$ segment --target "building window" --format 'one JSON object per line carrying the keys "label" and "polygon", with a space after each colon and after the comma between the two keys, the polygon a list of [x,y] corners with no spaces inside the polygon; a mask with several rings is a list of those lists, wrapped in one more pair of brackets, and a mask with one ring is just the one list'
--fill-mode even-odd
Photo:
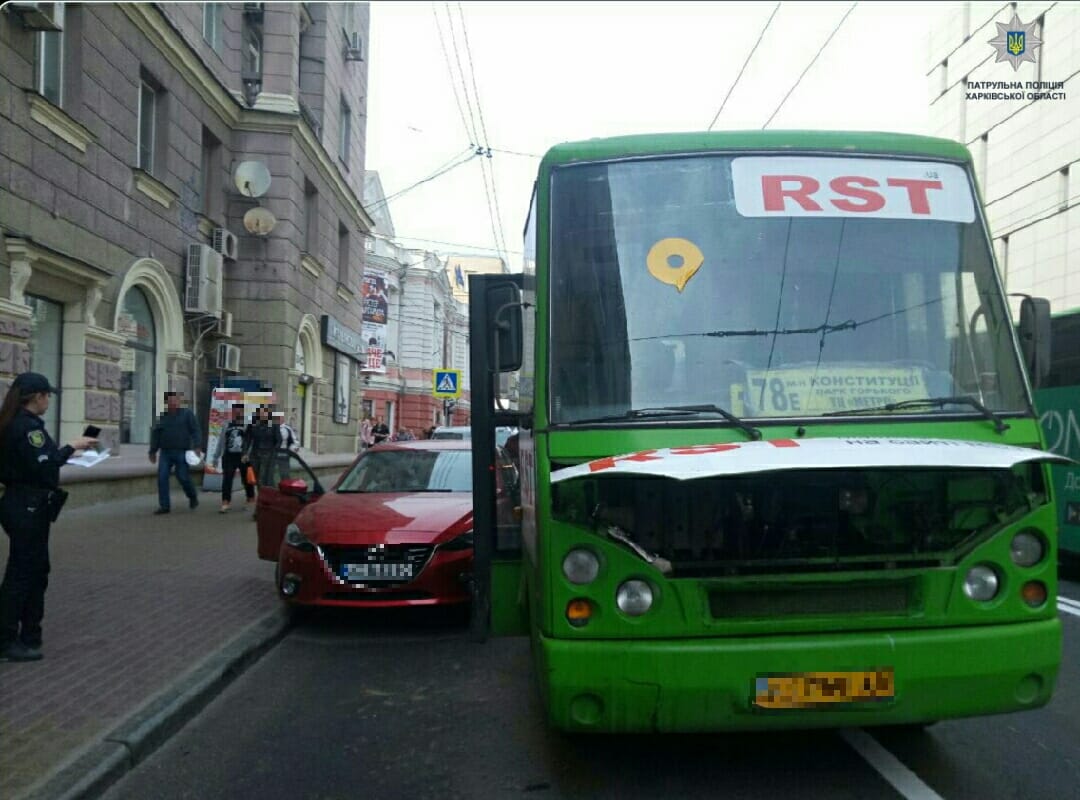
{"label": "building window", "polygon": [[348,229],[343,225],[339,223],[338,236],[338,284],[348,287],[350,238]]}
{"label": "building window", "polygon": [[202,131],[202,147],[200,193],[200,211],[208,218],[217,219],[219,215],[219,202],[221,195],[221,143],[205,126]]}
{"label": "building window", "polygon": [[167,109],[166,94],[157,80],[145,70],[141,70],[138,105],[138,136],[137,167],[152,175],[160,171],[164,164],[167,141]]}
{"label": "building window", "polygon": [[303,236],[303,251],[310,254],[315,254],[318,247],[319,213],[318,193],[314,185],[309,181],[305,179],[304,218],[304,226],[301,232]]}
{"label": "building window", "polygon": [[261,22],[249,17],[245,17],[243,36],[243,46],[241,54],[241,66],[242,74],[261,75],[262,71],[261,60],[263,45],[263,38]]}
{"label": "building window", "polygon": [[211,2],[203,5],[203,39],[210,44],[213,50],[220,54],[222,46],[223,12],[224,4]]}
{"label": "building window", "polygon": [[[63,101],[64,47],[64,30],[59,31],[43,31],[38,35],[36,72],[37,76],[37,91],[56,106],[61,106]],[[65,9],[63,3],[52,3],[52,18],[62,29],[65,21]]]}
{"label": "building window", "polygon": [[[61,386],[63,326],[63,304],[38,296],[26,295],[25,299],[33,312],[30,341],[30,369],[47,377],[52,386]],[[44,416],[46,428],[54,438],[59,441],[60,397],[55,396]]]}
{"label": "building window", "polygon": [[[1039,51],[1036,56],[1035,71],[1035,81],[1041,81],[1043,77],[1043,71],[1042,67],[1044,62],[1045,44],[1040,44]],[[1039,42],[1044,42],[1044,37],[1045,17],[1041,16],[1036,19],[1035,25],[1034,34]]]}
{"label": "building window", "polygon": [[127,339],[121,351],[121,411],[120,434],[122,443],[149,444],[155,404],[156,388],[155,381],[157,361],[156,332],[155,319],[145,292],[137,287],[132,287],[125,293],[122,312],[118,316],[117,332]]}
{"label": "building window", "polygon": [[343,164],[348,168],[351,133],[351,110],[348,104],[342,96],[340,103],[339,142],[339,157]]}

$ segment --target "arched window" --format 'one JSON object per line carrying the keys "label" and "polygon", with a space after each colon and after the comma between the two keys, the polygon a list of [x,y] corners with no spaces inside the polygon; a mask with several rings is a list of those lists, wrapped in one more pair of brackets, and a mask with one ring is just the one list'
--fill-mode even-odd
{"label": "arched window", "polygon": [[127,340],[123,348],[121,362],[122,378],[120,435],[122,443],[149,444],[155,404],[156,390],[157,334],[155,319],[145,291],[133,285],[125,294],[121,313],[118,318],[118,330]]}

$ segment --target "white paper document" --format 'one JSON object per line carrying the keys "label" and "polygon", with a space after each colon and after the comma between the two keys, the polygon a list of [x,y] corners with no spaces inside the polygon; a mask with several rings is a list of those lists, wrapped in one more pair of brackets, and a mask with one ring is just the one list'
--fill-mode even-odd
{"label": "white paper document", "polygon": [[66,463],[89,468],[94,466],[110,457],[110,450],[104,450],[100,452],[93,450],[86,450],[80,456],[69,458]]}

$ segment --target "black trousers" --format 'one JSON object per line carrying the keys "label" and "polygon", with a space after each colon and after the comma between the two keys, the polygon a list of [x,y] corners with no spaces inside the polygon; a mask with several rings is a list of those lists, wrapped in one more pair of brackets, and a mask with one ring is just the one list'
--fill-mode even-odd
{"label": "black trousers", "polygon": [[40,647],[42,643],[42,621],[44,613],[44,596],[47,588],[50,569],[48,546],[50,523],[44,499],[37,500],[38,493],[29,494],[9,487],[0,501],[0,523],[9,539],[9,555],[0,591],[0,648],[19,640],[28,647]]}
{"label": "black trousers", "polygon": [[253,499],[255,495],[255,486],[248,483],[246,475],[248,465],[241,462],[241,454],[225,453],[222,458],[222,502],[231,502],[234,473],[239,472],[241,481],[248,499]]}

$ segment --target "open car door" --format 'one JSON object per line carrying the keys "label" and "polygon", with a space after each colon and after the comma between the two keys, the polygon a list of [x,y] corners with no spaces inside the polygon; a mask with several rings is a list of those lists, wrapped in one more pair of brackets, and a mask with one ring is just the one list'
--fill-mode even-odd
{"label": "open car door", "polygon": [[324,489],[310,467],[295,453],[280,448],[262,479],[266,485],[259,485],[256,509],[258,557],[265,560],[277,561],[287,526],[293,521],[305,504],[315,501],[324,494]]}

